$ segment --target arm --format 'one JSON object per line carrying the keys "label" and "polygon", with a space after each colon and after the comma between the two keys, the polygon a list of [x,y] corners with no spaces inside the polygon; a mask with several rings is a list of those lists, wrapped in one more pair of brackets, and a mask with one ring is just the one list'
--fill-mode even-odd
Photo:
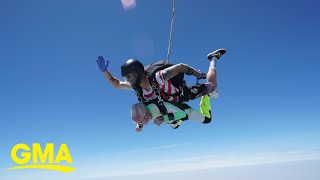
{"label": "arm", "polygon": [[104,73],[105,76],[109,83],[114,87],[120,89],[132,89],[132,88],[129,83],[125,82],[126,81],[121,81],[113,76],[107,69]]}
{"label": "arm", "polygon": [[132,88],[129,83],[122,81],[121,81],[113,76],[107,69],[108,68],[109,60],[105,61],[103,57],[102,56],[98,56],[96,61],[100,69],[104,74],[109,83],[116,88],[123,89],[132,89]]}
{"label": "arm", "polygon": [[187,64],[180,63],[175,65],[174,65],[165,69],[162,71],[163,79],[166,81],[172,78],[180,73],[184,73],[188,75],[192,75],[198,78],[201,78],[203,74],[199,71],[194,69],[194,68],[187,65]]}

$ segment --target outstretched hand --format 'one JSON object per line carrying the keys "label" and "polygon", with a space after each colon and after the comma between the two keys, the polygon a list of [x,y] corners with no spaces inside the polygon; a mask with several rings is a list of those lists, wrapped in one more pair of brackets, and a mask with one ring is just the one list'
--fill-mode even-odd
{"label": "outstretched hand", "polygon": [[103,72],[107,71],[108,66],[109,62],[109,60],[105,61],[103,57],[104,56],[98,56],[96,61],[102,73]]}

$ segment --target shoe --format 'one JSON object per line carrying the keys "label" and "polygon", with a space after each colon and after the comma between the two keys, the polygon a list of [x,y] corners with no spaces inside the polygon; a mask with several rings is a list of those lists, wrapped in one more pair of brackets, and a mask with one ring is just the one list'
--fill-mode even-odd
{"label": "shoe", "polygon": [[182,120],[179,120],[175,121],[169,125],[174,129],[176,129],[182,124]]}
{"label": "shoe", "polygon": [[212,58],[215,57],[218,59],[220,59],[221,56],[226,53],[226,49],[222,48],[221,48],[217,50],[212,52],[207,55],[207,58],[211,61]]}

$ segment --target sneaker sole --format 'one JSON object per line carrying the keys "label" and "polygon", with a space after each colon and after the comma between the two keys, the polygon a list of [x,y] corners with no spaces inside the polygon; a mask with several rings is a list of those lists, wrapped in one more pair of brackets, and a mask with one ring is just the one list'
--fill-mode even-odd
{"label": "sneaker sole", "polygon": [[214,55],[215,53],[216,55],[219,51],[221,54],[221,56],[220,57],[226,53],[226,49],[222,48],[221,48],[217,50],[215,50],[215,51],[208,54],[207,57],[210,61],[211,59]]}

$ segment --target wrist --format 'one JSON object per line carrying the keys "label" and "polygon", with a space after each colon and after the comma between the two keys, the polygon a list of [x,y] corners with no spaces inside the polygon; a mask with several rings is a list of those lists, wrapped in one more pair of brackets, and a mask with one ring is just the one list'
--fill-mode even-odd
{"label": "wrist", "polygon": [[194,74],[192,74],[198,78],[202,78],[203,74],[199,71],[194,71]]}

